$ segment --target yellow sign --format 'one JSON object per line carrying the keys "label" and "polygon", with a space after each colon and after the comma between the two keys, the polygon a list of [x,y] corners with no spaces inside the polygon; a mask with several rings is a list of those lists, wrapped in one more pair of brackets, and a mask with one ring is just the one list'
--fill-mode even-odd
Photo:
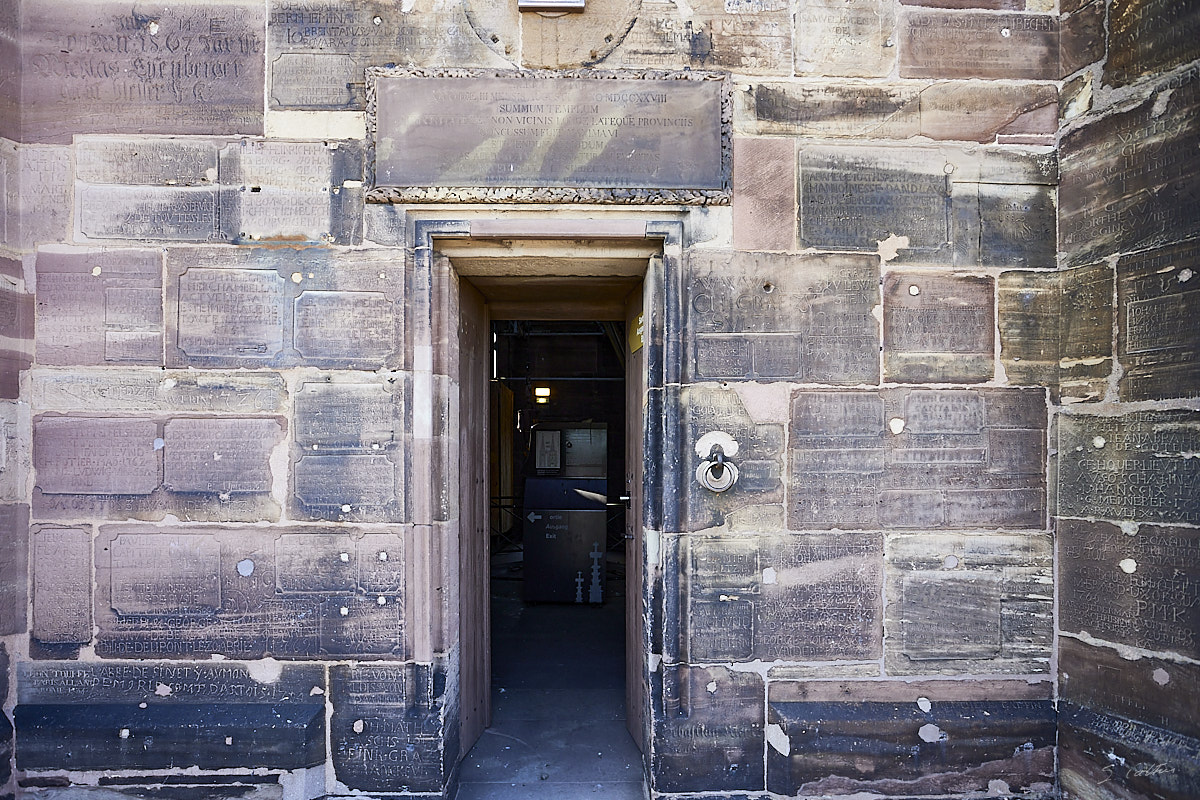
{"label": "yellow sign", "polygon": [[644,319],[644,314],[639,313],[630,326],[628,332],[628,340],[630,353],[635,353],[643,347]]}

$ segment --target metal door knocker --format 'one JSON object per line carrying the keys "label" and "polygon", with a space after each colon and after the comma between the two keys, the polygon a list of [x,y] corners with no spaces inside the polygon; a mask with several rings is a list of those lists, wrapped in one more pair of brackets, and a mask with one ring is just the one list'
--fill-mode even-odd
{"label": "metal door knocker", "polygon": [[726,457],[723,447],[719,444],[713,444],[707,457],[701,463],[696,471],[697,480],[704,488],[717,493],[725,492],[737,482],[739,475],[737,467]]}

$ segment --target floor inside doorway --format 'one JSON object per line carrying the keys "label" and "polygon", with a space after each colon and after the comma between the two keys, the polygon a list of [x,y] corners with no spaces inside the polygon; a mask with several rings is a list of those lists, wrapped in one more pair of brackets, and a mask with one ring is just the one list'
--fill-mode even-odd
{"label": "floor inside doorway", "polygon": [[642,757],[624,725],[624,598],[610,575],[609,587],[616,590],[603,605],[526,604],[521,598],[521,581],[502,576],[492,581],[493,721],[462,763],[458,800],[567,800],[587,796],[616,800],[644,800]]}

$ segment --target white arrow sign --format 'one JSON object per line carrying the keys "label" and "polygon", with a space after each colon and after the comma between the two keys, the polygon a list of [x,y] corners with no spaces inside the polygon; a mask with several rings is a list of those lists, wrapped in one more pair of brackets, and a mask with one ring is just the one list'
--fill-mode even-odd
{"label": "white arrow sign", "polygon": [[532,512],[530,512],[527,517],[528,521],[531,523],[542,519],[543,517]]}

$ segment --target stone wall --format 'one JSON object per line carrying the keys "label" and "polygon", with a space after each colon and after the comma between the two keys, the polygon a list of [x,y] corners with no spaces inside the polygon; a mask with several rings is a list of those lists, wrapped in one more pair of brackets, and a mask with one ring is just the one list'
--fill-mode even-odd
{"label": "stone wall", "polygon": [[[648,395],[647,492],[658,498],[646,535],[649,778],[658,795],[1052,796],[1093,796],[1183,798],[1198,793],[1197,523],[1197,287],[1196,10],[1150,0],[724,0],[591,0],[583,15],[541,16],[487,1],[206,0],[131,5],[101,0],[19,0],[0,9],[0,388],[0,796],[331,798],[357,792],[434,796],[452,789],[458,745],[456,353],[434,334],[453,310],[413,235],[417,219],[676,219],[684,234],[667,244],[672,272],[652,300],[667,336],[649,344],[668,367]],[[726,72],[731,95],[732,191],[687,205],[504,203],[366,205],[375,155],[366,68],[392,65],[420,69]],[[740,483],[716,496],[691,478],[714,431],[739,465]]]}

